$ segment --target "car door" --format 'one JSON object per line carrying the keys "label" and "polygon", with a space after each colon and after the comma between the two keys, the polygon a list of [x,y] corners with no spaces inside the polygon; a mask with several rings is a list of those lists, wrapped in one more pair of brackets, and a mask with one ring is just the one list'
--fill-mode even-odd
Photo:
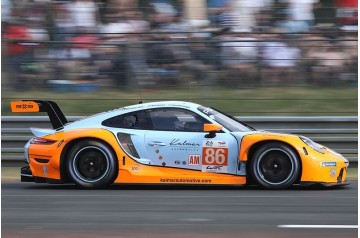
{"label": "car door", "polygon": [[151,125],[151,130],[148,130],[145,135],[145,146],[147,150],[147,158],[152,161],[154,165],[166,167],[180,168],[192,170],[197,170],[205,172],[222,173],[236,174],[237,169],[238,151],[238,144],[236,138],[228,132],[217,132],[214,138],[206,138],[207,132],[202,131],[204,123],[210,123],[207,119],[190,110],[178,108],[158,108],[156,109],[147,110],[147,115]]}

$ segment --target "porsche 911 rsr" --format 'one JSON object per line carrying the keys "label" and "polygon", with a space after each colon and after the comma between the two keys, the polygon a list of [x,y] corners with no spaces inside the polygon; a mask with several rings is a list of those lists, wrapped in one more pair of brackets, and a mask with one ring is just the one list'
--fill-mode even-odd
{"label": "porsche 911 rsr", "polygon": [[269,189],[283,189],[295,184],[304,185],[318,183],[326,185],[347,185],[346,173],[349,162],[339,154],[302,136],[259,131],[218,110],[193,103],[176,101],[165,101],[133,105],[102,113],[69,123],[56,103],[49,101],[34,100],[11,102],[12,112],[47,112],[53,128],[49,129],[30,128],[34,136],[25,146],[25,161],[29,165],[21,169],[21,181],[57,183],[74,183],[85,188],[100,188],[114,183],[123,184],[167,184],[234,185],[256,184]]}

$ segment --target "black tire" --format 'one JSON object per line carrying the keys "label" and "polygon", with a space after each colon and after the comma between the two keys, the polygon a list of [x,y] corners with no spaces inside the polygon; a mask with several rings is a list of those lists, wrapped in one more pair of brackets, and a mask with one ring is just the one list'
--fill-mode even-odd
{"label": "black tire", "polygon": [[250,162],[250,173],[254,182],[266,189],[285,189],[291,186],[295,181],[298,177],[300,172],[300,164],[299,159],[296,153],[288,146],[284,144],[276,142],[273,142],[261,145],[253,155]]}
{"label": "black tire", "polygon": [[117,162],[116,157],[109,146],[102,142],[94,140],[86,140],[78,143],[70,150],[68,158],[66,162],[66,166],[68,174],[75,184],[85,188],[102,188],[109,185],[114,181],[117,174]]}

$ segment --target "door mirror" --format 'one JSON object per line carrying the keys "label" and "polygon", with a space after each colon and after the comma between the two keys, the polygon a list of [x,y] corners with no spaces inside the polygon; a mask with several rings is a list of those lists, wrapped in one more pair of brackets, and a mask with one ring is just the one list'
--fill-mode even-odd
{"label": "door mirror", "polygon": [[204,132],[217,132],[221,130],[222,130],[223,126],[222,126],[218,124],[204,124]]}
{"label": "door mirror", "polygon": [[214,138],[216,136],[216,132],[218,132],[222,130],[223,126],[222,126],[218,124],[204,124],[204,132],[209,132],[209,134],[205,135],[205,138]]}

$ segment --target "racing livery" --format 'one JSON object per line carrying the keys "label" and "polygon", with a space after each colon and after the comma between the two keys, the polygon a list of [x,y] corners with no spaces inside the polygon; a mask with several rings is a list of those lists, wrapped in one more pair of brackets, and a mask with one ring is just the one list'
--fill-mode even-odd
{"label": "racing livery", "polygon": [[113,183],[126,184],[188,184],[235,185],[256,184],[268,189],[284,189],[294,184],[306,185],[317,183],[328,185],[347,185],[346,172],[349,162],[339,154],[302,136],[259,131],[216,109],[188,102],[168,101],[145,103],[129,106],[98,114],[69,123],[57,104],[51,101],[32,100],[11,102],[12,112],[47,112],[53,129],[30,128],[34,136],[25,146],[25,160],[28,166],[21,168],[21,182],[74,183],[85,188],[101,188]]}

